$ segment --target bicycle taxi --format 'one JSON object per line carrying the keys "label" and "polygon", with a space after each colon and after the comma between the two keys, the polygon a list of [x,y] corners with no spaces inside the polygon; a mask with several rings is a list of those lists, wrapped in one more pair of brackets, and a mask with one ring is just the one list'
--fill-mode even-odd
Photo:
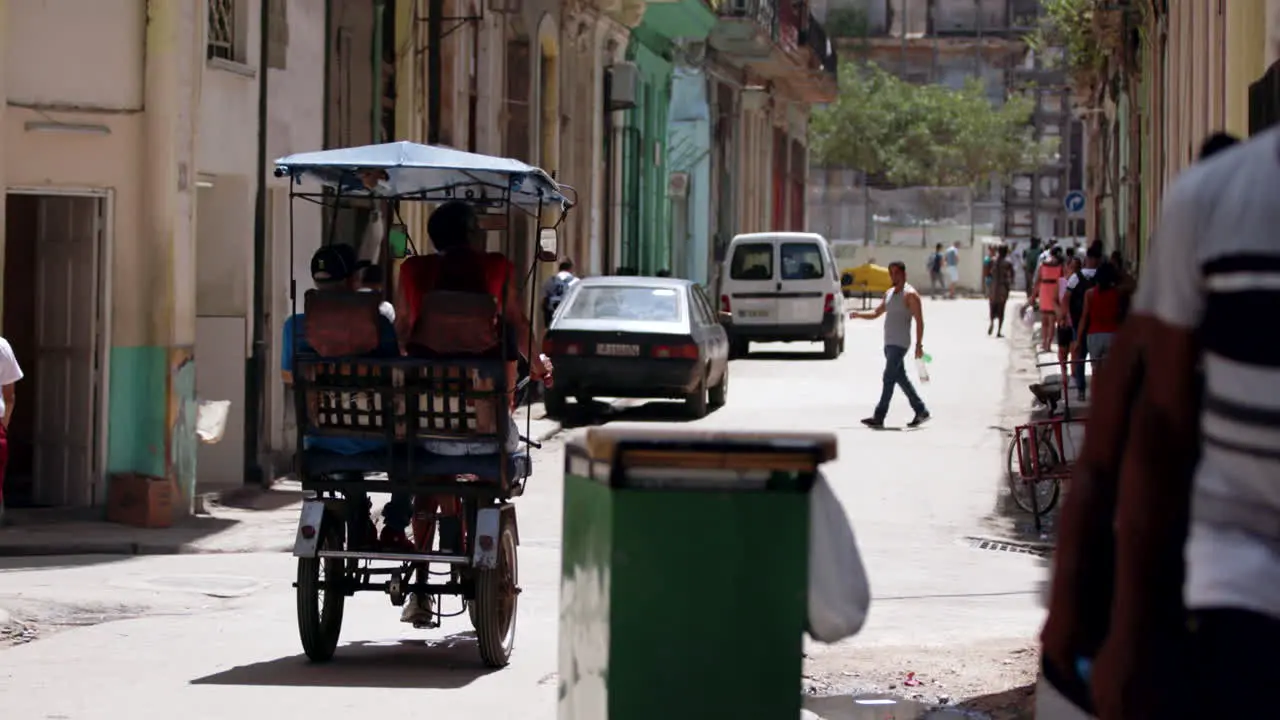
{"label": "bicycle taxi", "polygon": [[[497,353],[470,346],[457,353],[406,354],[403,336],[395,357],[369,357],[379,342],[380,295],[354,290],[312,290],[304,295],[302,342],[292,342],[293,383],[298,433],[297,475],[310,497],[304,501],[295,541],[297,614],[302,645],[311,661],[329,661],[338,645],[346,597],[365,591],[387,593],[393,605],[404,607],[408,598],[429,597],[428,619],[414,627],[438,627],[441,619],[467,613],[475,630],[481,660],[490,667],[507,666],[513,648],[519,592],[515,498],[521,495],[531,474],[530,441],[511,420],[515,396],[529,380],[515,381],[509,352],[516,343],[495,297],[449,291],[424,293],[416,327],[407,327],[410,342],[456,334],[460,325],[491,323]],[[293,254],[293,210],[298,199],[322,204],[335,229],[340,205],[361,207],[381,218],[378,261],[389,268],[393,255],[412,255],[412,245],[400,217],[401,204],[463,201],[486,221],[482,229],[501,229],[505,257],[530,259],[514,278],[527,287],[538,262],[556,259],[556,231],[573,202],[546,172],[518,161],[405,142],[297,154],[276,160],[276,176],[291,178],[290,258]],[[366,499],[371,492],[414,498],[413,536],[408,547],[385,548],[364,532],[373,527]],[[318,448],[315,438],[343,438],[372,442],[368,451],[344,454]],[[430,449],[443,441],[485,451],[447,454]],[[461,598],[461,610],[444,614],[439,601],[446,595]],[[528,347],[518,348],[526,360],[534,357],[531,333]],[[297,313],[296,282],[291,282],[291,301]],[[536,252],[521,252],[537,242]],[[515,230],[527,226],[527,238]]]}

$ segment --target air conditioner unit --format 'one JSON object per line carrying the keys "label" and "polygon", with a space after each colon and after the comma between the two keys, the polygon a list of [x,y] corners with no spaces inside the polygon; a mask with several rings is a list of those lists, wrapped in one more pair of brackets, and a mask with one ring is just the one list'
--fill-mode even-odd
{"label": "air conditioner unit", "polygon": [[638,67],[632,62],[616,62],[609,67],[611,76],[610,85],[609,110],[614,111],[630,109],[636,107],[640,79]]}
{"label": "air conditioner unit", "polygon": [[688,172],[674,172],[669,175],[668,180],[667,197],[673,199],[683,199],[688,196],[690,177]]}

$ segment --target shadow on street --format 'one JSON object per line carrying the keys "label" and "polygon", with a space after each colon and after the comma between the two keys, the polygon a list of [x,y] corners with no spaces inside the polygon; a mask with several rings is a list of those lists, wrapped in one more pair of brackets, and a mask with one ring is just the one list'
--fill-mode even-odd
{"label": "shadow on street", "polygon": [[340,645],[331,661],[323,664],[312,663],[302,654],[240,666],[190,681],[192,685],[379,688],[417,688],[454,689],[464,687],[495,670],[482,665],[472,631],[432,640],[402,640],[383,642],[357,642]]}
{"label": "shadow on street", "polygon": [[827,359],[821,351],[815,352],[807,351],[803,352],[785,351],[757,351],[748,353],[745,357],[741,358],[736,362],[747,361],[821,361]]}
{"label": "shadow on street", "polygon": [[[689,422],[693,420],[682,402],[678,401],[655,400],[636,405],[615,405],[602,401],[594,400],[584,406],[570,401],[561,422],[561,427],[567,430],[584,427],[605,425],[611,422],[652,422],[656,423]],[[710,408],[708,414],[717,412],[719,408]]]}

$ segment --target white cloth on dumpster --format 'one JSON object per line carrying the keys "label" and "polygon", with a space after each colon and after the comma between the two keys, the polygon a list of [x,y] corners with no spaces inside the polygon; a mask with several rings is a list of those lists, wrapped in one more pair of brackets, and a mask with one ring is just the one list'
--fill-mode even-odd
{"label": "white cloth on dumpster", "polygon": [[808,600],[808,632],[814,639],[826,643],[833,643],[856,634],[864,624],[870,605],[869,584],[851,525],[841,504],[823,474],[819,473],[810,495],[810,530]]}

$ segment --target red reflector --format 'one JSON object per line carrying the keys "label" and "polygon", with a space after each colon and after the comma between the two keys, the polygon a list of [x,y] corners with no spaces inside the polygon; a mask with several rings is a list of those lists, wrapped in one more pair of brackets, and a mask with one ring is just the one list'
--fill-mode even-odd
{"label": "red reflector", "polygon": [[680,345],[659,345],[653,347],[651,353],[654,358],[661,359],[697,359],[699,355],[698,350],[698,346],[694,344],[682,344]]}
{"label": "red reflector", "polygon": [[304,539],[311,540],[316,534],[316,529],[312,526],[308,525],[301,528],[301,533]]}
{"label": "red reflector", "polygon": [[547,339],[542,343],[542,352],[550,357],[569,355],[577,356],[581,354],[581,345],[578,343],[569,343]]}
{"label": "red reflector", "polygon": [[726,294],[721,296],[721,309],[723,312],[730,313],[731,311],[731,305],[729,296]]}
{"label": "red reflector", "polygon": [[835,312],[835,296],[831,293],[826,293],[824,300],[824,313],[830,314]]}
{"label": "red reflector", "polygon": [[494,537],[487,535],[482,535],[479,539],[479,545],[482,551],[488,552],[493,550],[494,546]]}

